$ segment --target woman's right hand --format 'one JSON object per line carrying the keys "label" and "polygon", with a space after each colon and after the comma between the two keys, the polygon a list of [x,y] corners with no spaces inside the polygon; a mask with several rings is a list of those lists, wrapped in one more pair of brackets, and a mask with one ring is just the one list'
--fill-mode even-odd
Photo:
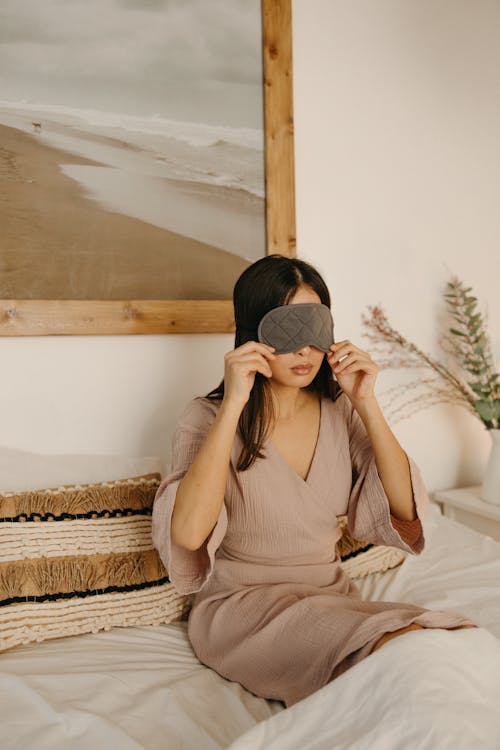
{"label": "woman's right hand", "polygon": [[224,395],[223,402],[237,407],[242,410],[248,400],[255,381],[256,371],[267,377],[271,377],[272,373],[269,362],[277,356],[273,353],[274,348],[259,342],[249,341],[224,355]]}

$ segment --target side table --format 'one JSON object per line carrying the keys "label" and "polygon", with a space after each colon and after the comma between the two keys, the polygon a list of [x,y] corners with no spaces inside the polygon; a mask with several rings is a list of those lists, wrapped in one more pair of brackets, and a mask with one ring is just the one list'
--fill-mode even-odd
{"label": "side table", "polygon": [[434,492],[431,499],[439,505],[444,516],[462,523],[500,542],[500,506],[485,502],[480,499],[480,486],[462,488]]}

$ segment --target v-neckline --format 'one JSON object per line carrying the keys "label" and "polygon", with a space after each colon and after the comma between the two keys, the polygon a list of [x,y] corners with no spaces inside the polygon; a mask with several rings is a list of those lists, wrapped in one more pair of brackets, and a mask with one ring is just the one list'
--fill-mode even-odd
{"label": "v-neckline", "polygon": [[319,403],[320,405],[320,415],[318,433],[313,455],[306,478],[301,477],[295,469],[288,463],[271,439],[266,440],[269,445],[282,462],[292,474],[296,476],[298,480],[305,484],[309,484],[314,467],[317,460],[317,456],[323,429],[323,414],[324,408],[322,395],[320,395]]}

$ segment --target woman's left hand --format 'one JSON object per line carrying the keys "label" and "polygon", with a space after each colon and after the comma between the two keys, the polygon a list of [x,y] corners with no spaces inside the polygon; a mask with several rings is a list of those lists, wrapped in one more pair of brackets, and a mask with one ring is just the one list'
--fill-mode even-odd
{"label": "woman's left hand", "polygon": [[332,371],[340,386],[351,401],[368,399],[374,396],[374,388],[379,369],[368,353],[355,346],[348,339],[331,345],[331,351],[327,355],[327,360],[331,367]]}

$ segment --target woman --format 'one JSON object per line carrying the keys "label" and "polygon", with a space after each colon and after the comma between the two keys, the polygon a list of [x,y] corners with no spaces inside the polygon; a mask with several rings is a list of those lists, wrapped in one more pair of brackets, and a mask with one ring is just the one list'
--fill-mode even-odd
{"label": "woman", "polygon": [[212,392],[189,403],[179,421],[173,439],[172,471],[159,486],[153,509],[153,539],[175,588],[181,593],[195,593],[188,623],[188,635],[199,660],[262,698],[281,700],[287,707],[309,695],[397,635],[422,627],[456,628],[477,626],[460,613],[433,611],[406,603],[363,601],[357,587],[343,571],[334,546],[341,534],[336,516],[347,514],[349,531],[354,538],[419,554],[425,546],[421,521],[429,499],[416,464],[403,451],[384,418],[373,392],[378,369],[368,354],[346,339],[319,349],[309,342],[320,341],[307,319],[290,334],[310,343],[277,355],[262,335],[265,316],[276,318],[275,341],[290,335],[279,322],[282,311],[300,312],[329,314],[330,294],[320,274],[307,262],[272,254],[249,266],[238,279],[233,294],[236,326],[235,349],[225,354],[223,382]]}

